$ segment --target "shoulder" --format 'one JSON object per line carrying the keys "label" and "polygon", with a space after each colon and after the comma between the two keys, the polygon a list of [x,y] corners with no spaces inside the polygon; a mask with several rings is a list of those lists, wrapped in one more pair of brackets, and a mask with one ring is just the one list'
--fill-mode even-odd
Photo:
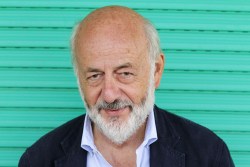
{"label": "shoulder", "polygon": [[[179,140],[175,147],[176,150],[183,153],[187,156],[187,164],[191,164],[191,166],[218,166],[219,163],[221,166],[231,166],[233,163],[231,158],[230,153],[224,141],[217,135],[212,131],[207,128],[196,123],[192,121],[159,108],[155,106],[155,118],[157,127],[158,135],[163,138],[168,138],[173,136],[177,136],[174,138]],[[222,165],[223,163],[227,165]]]}
{"label": "shoulder", "polygon": [[[85,115],[82,115],[69,121],[60,126],[53,130],[43,136],[28,149],[30,149],[34,147],[37,147],[41,145],[44,147],[44,146],[49,147],[57,146],[62,141],[66,138],[70,136],[77,136],[79,131],[80,132],[81,132],[83,127],[84,119]],[[44,145],[45,144],[47,145]]]}
{"label": "shoulder", "polygon": [[[219,140],[220,139],[214,132],[209,129],[190,120],[183,117],[177,115],[168,111],[155,107],[155,111],[156,123],[160,129],[160,130],[169,131],[174,134],[186,139],[187,138],[195,138],[209,137],[209,139]],[[167,126],[167,130],[166,128]]]}
{"label": "shoulder", "polygon": [[38,140],[31,146],[28,148],[22,156],[19,163],[19,166],[23,166],[21,164],[26,164],[34,162],[37,163],[39,162],[44,163],[43,166],[50,166],[53,161],[51,160],[54,160],[64,155],[64,151],[61,145],[62,142],[67,139],[72,140],[80,145],[81,136],[83,128],[85,114],[71,120],[60,126],[48,133],[43,136]]}

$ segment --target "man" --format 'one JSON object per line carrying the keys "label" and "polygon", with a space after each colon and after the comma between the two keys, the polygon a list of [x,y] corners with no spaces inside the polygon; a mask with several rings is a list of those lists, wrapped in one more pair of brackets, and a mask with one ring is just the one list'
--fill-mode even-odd
{"label": "man", "polygon": [[211,131],[192,122],[154,106],[154,90],[159,86],[164,67],[164,56],[160,49],[158,36],[154,27],[140,15],[129,8],[116,6],[109,6],[96,10],[88,15],[75,29],[72,40],[72,49],[74,66],[79,85],[79,89],[87,111],[87,115],[81,116],[61,126],[43,137],[27,150],[20,159],[19,166],[32,166],[81,167],[85,166],[90,167],[169,167],[227,167],[234,166],[227,147],[224,142]]}

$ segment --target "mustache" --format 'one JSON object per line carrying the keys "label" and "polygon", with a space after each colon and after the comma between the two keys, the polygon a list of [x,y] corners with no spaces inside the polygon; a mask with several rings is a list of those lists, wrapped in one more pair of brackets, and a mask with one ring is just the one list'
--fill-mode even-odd
{"label": "mustache", "polygon": [[133,104],[131,101],[127,100],[124,100],[118,99],[113,102],[111,103],[108,103],[104,101],[99,101],[95,106],[98,110],[99,112],[101,109],[108,110],[116,110],[121,109],[127,107],[132,108]]}

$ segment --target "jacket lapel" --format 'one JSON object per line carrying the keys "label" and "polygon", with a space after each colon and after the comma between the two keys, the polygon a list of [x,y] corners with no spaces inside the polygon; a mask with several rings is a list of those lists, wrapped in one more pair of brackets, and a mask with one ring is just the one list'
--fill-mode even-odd
{"label": "jacket lapel", "polygon": [[86,167],[87,156],[87,152],[83,150],[79,150],[78,152],[75,152],[68,154],[65,156],[61,158],[56,160],[55,163],[55,167]]}
{"label": "jacket lapel", "polygon": [[60,143],[63,151],[64,152],[64,156],[61,157],[54,161],[55,167],[86,167],[87,157],[87,151],[81,148],[81,141],[83,129],[84,122],[84,118],[83,116],[82,122],[75,126],[78,128],[73,128],[72,130],[64,140]]}
{"label": "jacket lapel", "polygon": [[158,142],[153,143],[150,147],[150,166],[153,167],[155,166],[160,167],[184,167],[185,165],[185,154],[177,151],[174,149],[170,147],[169,147],[167,142],[158,141]]}
{"label": "jacket lapel", "polygon": [[180,144],[180,138],[174,128],[171,124],[171,120],[170,120],[162,115],[162,111],[158,111],[160,110],[155,106],[154,110],[156,126],[157,130],[158,140],[150,145],[150,166],[153,167],[155,166],[160,167],[184,167],[185,165],[185,154],[176,150],[175,148]]}

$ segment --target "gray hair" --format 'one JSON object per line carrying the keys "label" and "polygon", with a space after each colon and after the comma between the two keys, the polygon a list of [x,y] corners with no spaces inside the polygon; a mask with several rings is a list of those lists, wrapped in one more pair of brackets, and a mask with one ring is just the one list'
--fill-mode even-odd
{"label": "gray hair", "polygon": [[152,23],[148,20],[144,18],[144,27],[146,36],[148,43],[148,48],[150,59],[152,62],[152,63],[156,61],[159,57],[162,52],[160,45],[160,41],[158,33],[156,29]]}
{"label": "gray hair", "polygon": [[[160,45],[160,42],[158,33],[156,29],[152,23],[147,19],[143,17],[144,24],[144,28],[148,44],[148,51],[150,60],[154,69],[154,64],[155,62],[159,57],[162,52]],[[78,72],[76,56],[76,41],[80,27],[81,21],[74,26],[71,38],[71,46],[72,62],[74,70],[77,75]]]}

